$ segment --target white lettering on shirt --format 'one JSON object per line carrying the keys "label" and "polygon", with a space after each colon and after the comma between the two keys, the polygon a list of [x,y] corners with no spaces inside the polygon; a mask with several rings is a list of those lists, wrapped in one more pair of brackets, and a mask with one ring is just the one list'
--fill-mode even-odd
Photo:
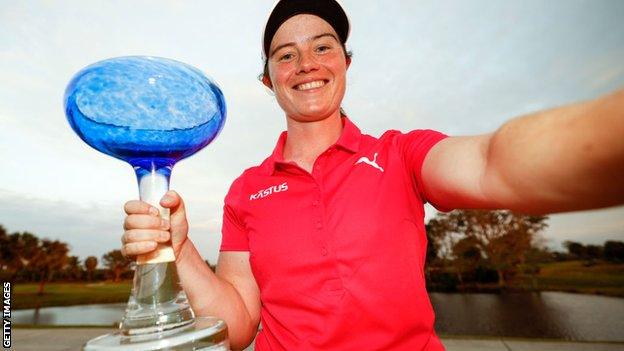
{"label": "white lettering on shirt", "polygon": [[288,187],[287,182],[281,183],[283,184],[272,186],[270,187],[259,191],[251,195],[250,194],[249,200],[251,201],[263,198],[268,196],[274,193],[276,193],[289,190],[288,189]]}

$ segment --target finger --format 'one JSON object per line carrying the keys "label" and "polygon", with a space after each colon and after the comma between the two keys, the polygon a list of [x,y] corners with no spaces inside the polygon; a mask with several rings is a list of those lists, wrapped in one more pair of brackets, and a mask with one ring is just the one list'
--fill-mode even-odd
{"label": "finger", "polygon": [[173,190],[168,190],[165,194],[160,201],[160,205],[166,208],[168,208],[173,212],[177,210],[184,210],[184,203],[181,197],[177,192]]}
{"label": "finger", "polygon": [[160,230],[133,229],[131,230],[127,230],[122,236],[122,244],[126,244],[134,242],[147,241],[154,241],[163,243],[168,241],[170,238],[170,234],[168,231]]}
{"label": "finger", "polygon": [[137,200],[132,200],[125,203],[124,207],[124,211],[129,215],[134,214],[149,214],[153,216],[158,216],[159,212],[157,208],[143,201]]}
{"label": "finger", "polygon": [[170,228],[169,221],[156,216],[146,215],[137,215],[134,214],[126,216],[123,226],[124,230],[141,229],[152,229],[167,230]]}
{"label": "finger", "polygon": [[133,256],[145,254],[154,251],[158,244],[154,241],[142,241],[140,242],[135,242],[126,244],[122,248],[122,253],[126,256]]}
{"label": "finger", "polygon": [[[178,193],[170,189],[163,197],[160,202],[162,206],[170,209],[170,217],[169,219],[172,229],[178,230],[186,232],[188,226],[186,214],[185,206],[184,202]],[[175,238],[177,233],[173,233]]]}
{"label": "finger", "polygon": [[120,250],[123,257],[134,259],[134,257],[126,252],[126,250],[125,246],[122,246],[121,250]]}

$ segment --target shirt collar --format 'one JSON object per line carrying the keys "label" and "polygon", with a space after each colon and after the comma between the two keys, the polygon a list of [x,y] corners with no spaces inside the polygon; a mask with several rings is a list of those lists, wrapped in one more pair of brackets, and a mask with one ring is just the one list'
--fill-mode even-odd
{"label": "shirt collar", "polygon": [[[341,135],[337,141],[332,147],[340,147],[352,153],[356,153],[359,149],[361,136],[362,136],[360,129],[346,117],[342,117],[343,125],[343,129]],[[277,164],[289,164],[283,158],[283,151],[287,137],[287,131],[283,131],[280,136],[272,153],[263,163],[263,167],[268,174],[274,174]]]}

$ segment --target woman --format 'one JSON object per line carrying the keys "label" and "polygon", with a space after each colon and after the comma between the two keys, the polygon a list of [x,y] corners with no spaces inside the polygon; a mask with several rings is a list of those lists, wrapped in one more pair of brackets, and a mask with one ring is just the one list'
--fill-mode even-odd
{"label": "woman", "polygon": [[512,120],[492,134],[468,137],[448,137],[435,131],[417,130],[405,134],[390,130],[379,138],[364,135],[340,110],[350,58],[345,48],[350,26],[346,15],[337,1],[282,0],[277,4],[267,22],[264,34],[265,71],[261,81],[272,90],[286,117],[287,129],[280,137],[273,153],[260,165],[246,170],[232,185],[225,199],[222,243],[216,275],[208,269],[187,235],[188,229],[183,200],[171,190],[160,203],[171,210],[170,223],[161,223],[156,208],[139,201],[127,202],[123,253],[132,256],[151,252],[157,243],[171,240],[181,281],[196,314],[220,316],[228,324],[232,349],[242,349],[254,340],[260,320],[263,327],[256,339],[256,350],[444,350],[433,329],[434,315],[425,290],[423,267],[426,249],[423,204],[428,201],[440,209],[467,208],[502,208],[535,213],[559,212],[614,205],[624,202],[624,92]]}

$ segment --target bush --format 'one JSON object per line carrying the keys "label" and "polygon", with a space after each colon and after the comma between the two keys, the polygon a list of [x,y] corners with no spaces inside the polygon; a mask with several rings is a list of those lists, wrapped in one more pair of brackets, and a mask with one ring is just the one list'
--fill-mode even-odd
{"label": "bush", "polygon": [[457,290],[458,280],[455,274],[445,272],[435,271],[437,272],[432,272],[428,275],[427,284],[427,290],[430,291],[451,292]]}
{"label": "bush", "polygon": [[482,266],[478,266],[476,270],[475,271],[475,278],[478,283],[497,283],[498,281],[498,276],[496,270]]}
{"label": "bush", "polygon": [[606,241],[604,245],[603,254],[605,260],[612,262],[624,262],[624,242],[618,241]]}

